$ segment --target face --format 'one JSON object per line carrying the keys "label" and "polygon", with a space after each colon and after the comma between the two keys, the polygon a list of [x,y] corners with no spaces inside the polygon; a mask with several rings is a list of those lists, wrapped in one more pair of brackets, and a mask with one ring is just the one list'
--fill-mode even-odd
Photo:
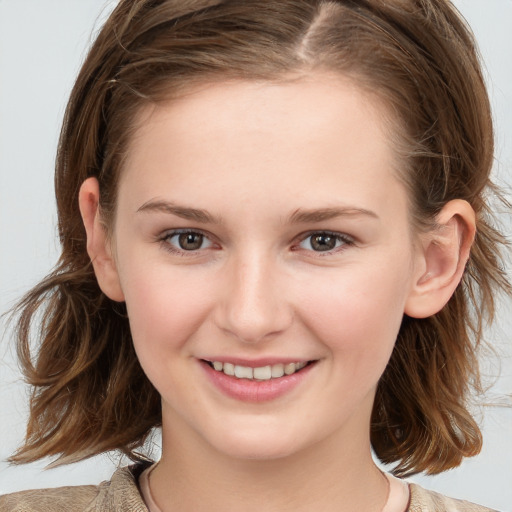
{"label": "face", "polygon": [[174,101],[141,112],[138,130],[129,148],[128,159],[120,181],[113,244],[118,277],[127,308],[136,351],[145,372],[162,397],[164,436],[166,430],[228,455],[245,458],[277,458],[300,452],[318,443],[367,438],[376,385],[390,357],[413,283],[417,278],[417,256],[409,222],[407,192],[396,176],[396,162],[383,125],[383,107],[341,78],[322,76],[279,84],[247,82],[210,85]]}

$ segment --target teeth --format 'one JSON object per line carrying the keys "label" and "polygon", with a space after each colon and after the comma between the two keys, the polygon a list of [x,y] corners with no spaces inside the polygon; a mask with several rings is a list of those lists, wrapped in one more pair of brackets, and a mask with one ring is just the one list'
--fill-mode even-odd
{"label": "teeth", "polygon": [[263,381],[282,377],[285,375],[291,375],[303,368],[308,364],[305,362],[300,362],[294,363],[269,365],[262,367],[252,368],[239,365],[234,365],[231,363],[225,363],[214,361],[212,364],[214,369],[229,376],[234,376],[240,379],[258,380]]}
{"label": "teeth", "polygon": [[238,378],[253,379],[253,369],[249,367],[239,366],[240,365],[235,365],[234,370],[235,376]]}
{"label": "teeth", "polygon": [[225,363],[223,364],[223,368],[222,370],[226,375],[233,376],[235,375],[234,369],[234,365],[230,363]]}
{"label": "teeth", "polygon": [[271,366],[267,366],[263,367],[254,368],[253,373],[254,379],[259,380],[270,380],[272,376]]}
{"label": "teeth", "polygon": [[284,374],[284,366],[281,364],[275,364],[277,365],[273,365],[271,369],[271,374],[272,378],[278,378],[283,376]]}
{"label": "teeth", "polygon": [[294,373],[296,369],[295,363],[289,363],[284,366],[284,372],[286,375],[290,375]]}

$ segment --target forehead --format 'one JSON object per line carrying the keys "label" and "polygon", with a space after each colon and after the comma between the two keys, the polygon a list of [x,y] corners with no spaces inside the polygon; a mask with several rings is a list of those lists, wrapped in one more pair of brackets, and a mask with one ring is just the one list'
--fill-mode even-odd
{"label": "forehead", "polygon": [[396,178],[398,163],[388,135],[389,116],[385,105],[359,88],[350,80],[326,74],[278,82],[240,81],[204,84],[175,99],[146,107],[139,112],[135,134],[129,145],[126,164],[121,177],[121,193],[125,182],[137,182],[137,195],[156,196],[163,190],[188,194],[192,199],[199,186],[221,193],[236,189],[236,198],[270,197],[276,187],[291,197],[298,196],[305,198],[314,191],[319,201],[334,202],[340,198],[372,202],[384,183],[400,184]]}
{"label": "forehead", "polygon": [[[234,119],[238,128],[263,131],[273,128],[279,123],[290,132],[310,138],[314,129],[321,129],[320,137],[327,135],[323,128],[332,128],[332,123],[337,123],[340,130],[344,118],[365,117],[379,125],[379,130],[387,131],[392,116],[382,98],[357,84],[356,80],[328,71],[302,75],[290,75],[274,81],[242,80],[214,81],[197,84],[179,91],[167,101],[161,100],[141,108],[135,118],[132,148],[137,146],[137,138],[149,129],[155,128],[160,121],[173,122],[185,136],[186,127],[192,137],[209,136],[221,136],[223,128],[231,131]],[[340,137],[348,135],[340,132]]]}

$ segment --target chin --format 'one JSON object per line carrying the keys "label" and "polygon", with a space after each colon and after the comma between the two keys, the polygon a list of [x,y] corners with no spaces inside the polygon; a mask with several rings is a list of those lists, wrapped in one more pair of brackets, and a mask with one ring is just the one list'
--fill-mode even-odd
{"label": "chin", "polygon": [[259,429],[258,431],[250,432],[245,431],[232,432],[228,435],[224,434],[220,434],[218,439],[209,441],[216,450],[231,458],[245,460],[274,460],[288,457],[300,451],[305,447],[299,446],[294,441],[290,433],[278,433],[270,431],[266,432]]}

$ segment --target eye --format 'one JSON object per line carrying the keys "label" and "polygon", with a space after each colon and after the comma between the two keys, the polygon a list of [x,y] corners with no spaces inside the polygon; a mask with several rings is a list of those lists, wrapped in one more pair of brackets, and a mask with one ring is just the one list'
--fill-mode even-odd
{"label": "eye", "polygon": [[349,245],[353,243],[353,240],[349,237],[343,234],[327,232],[317,232],[309,235],[299,243],[299,247],[306,250],[317,252],[327,252],[335,250],[345,245]]}
{"label": "eye", "polygon": [[169,245],[171,249],[177,252],[186,252],[197,251],[202,249],[206,249],[212,246],[212,242],[202,233],[194,231],[182,231],[178,232],[168,233],[163,240]]}

